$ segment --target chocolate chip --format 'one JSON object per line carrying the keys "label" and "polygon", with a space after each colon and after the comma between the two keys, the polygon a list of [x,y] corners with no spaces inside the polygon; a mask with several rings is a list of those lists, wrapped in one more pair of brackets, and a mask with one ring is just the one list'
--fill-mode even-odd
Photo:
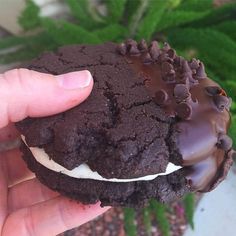
{"label": "chocolate chip", "polygon": [[176,56],[174,59],[174,63],[178,66],[179,66],[183,65],[181,63],[181,57],[180,56]]}
{"label": "chocolate chip", "polygon": [[172,64],[173,64],[174,60],[172,58],[171,59],[167,53],[161,53],[161,55],[159,57],[160,61],[163,62],[168,62]]}
{"label": "chocolate chip", "polygon": [[185,103],[181,103],[177,105],[176,109],[176,113],[179,118],[186,120],[190,119],[192,112],[192,108],[189,104]]}
{"label": "chocolate chip", "polygon": [[152,48],[158,49],[159,51],[160,48],[158,42],[155,40],[153,40],[150,44],[149,48],[151,49]]}
{"label": "chocolate chip", "polygon": [[224,134],[220,134],[218,138],[217,146],[225,151],[227,151],[231,149],[232,147],[232,143],[233,143],[231,138],[228,135]]}
{"label": "chocolate chip", "polygon": [[127,39],[125,43],[128,47],[131,47],[133,45],[137,46],[137,42],[135,40],[131,39]]}
{"label": "chocolate chip", "polygon": [[180,56],[179,59],[181,68],[182,66],[183,68],[183,64],[187,61],[186,60],[184,57]]}
{"label": "chocolate chip", "polygon": [[207,86],[206,88],[205,86],[206,93],[211,96],[214,96],[220,94],[221,88],[217,86]]}
{"label": "chocolate chip", "polygon": [[162,76],[162,78],[165,82],[170,83],[176,82],[175,81],[176,76],[174,71],[173,71],[167,75]]}
{"label": "chocolate chip", "polygon": [[218,95],[227,96],[226,92],[223,90],[225,89],[223,89],[218,86],[209,86],[205,87],[206,92],[209,96],[213,96]]}
{"label": "chocolate chip", "polygon": [[228,97],[220,95],[215,95],[214,97],[213,95],[213,100],[217,108],[221,111],[222,111],[229,106],[230,101]]}
{"label": "chocolate chip", "polygon": [[146,64],[151,64],[153,61],[149,53],[146,53],[143,58],[143,63]]}
{"label": "chocolate chip", "polygon": [[165,90],[158,90],[155,94],[155,96],[154,101],[159,105],[164,105],[166,102],[168,98],[168,94],[167,93]]}
{"label": "chocolate chip", "polygon": [[125,55],[127,51],[127,48],[125,44],[123,43],[122,43],[118,45],[117,50],[121,55]]}
{"label": "chocolate chip", "polygon": [[176,53],[174,49],[169,49],[167,52],[168,56],[173,59],[176,57]]}
{"label": "chocolate chip", "polygon": [[132,55],[136,55],[140,54],[140,52],[137,46],[137,42],[136,41],[132,39],[128,39],[127,41],[126,39],[126,43],[127,51]]}
{"label": "chocolate chip", "polygon": [[199,84],[198,80],[194,79],[192,75],[190,74],[183,74],[182,77],[183,75],[183,80],[187,81],[186,82],[186,86],[187,84],[188,88],[191,88],[196,85]]}
{"label": "chocolate chip", "polygon": [[192,75],[192,71],[187,61],[185,60],[183,61],[182,70],[183,74],[188,74]]}
{"label": "chocolate chip", "polygon": [[160,54],[160,51],[159,46],[157,41],[152,41],[150,46],[149,49],[150,54],[153,60],[157,60]]}
{"label": "chocolate chip", "polygon": [[190,87],[194,86],[200,83],[199,82],[199,81],[195,79],[194,79],[192,75],[189,75],[189,77]]}
{"label": "chocolate chip", "polygon": [[188,77],[189,82],[189,86],[191,87],[199,83],[198,82],[198,81],[194,79],[192,75],[192,71],[187,61],[185,60],[186,59],[182,60],[182,75],[180,76],[184,77]]}
{"label": "chocolate chip", "polygon": [[189,65],[192,70],[197,70],[197,69],[199,66],[199,60],[198,60],[194,58],[190,61]]}
{"label": "chocolate chip", "polygon": [[166,74],[170,72],[174,69],[173,65],[167,62],[163,62],[161,66],[162,67],[162,71]]}
{"label": "chocolate chip", "polygon": [[159,56],[159,52],[154,50],[150,50],[150,54],[153,60],[157,60]]}
{"label": "chocolate chip", "polygon": [[188,85],[182,84],[177,84],[174,88],[174,96],[176,100],[178,103],[183,101],[187,99],[190,95],[189,90],[187,86]]}
{"label": "chocolate chip", "polygon": [[162,76],[163,80],[167,82],[171,82],[175,80],[175,73],[173,65],[168,62],[164,61],[166,62],[163,62],[161,66],[162,68]]}
{"label": "chocolate chip", "polygon": [[141,51],[146,51],[148,47],[146,42],[143,38],[138,45],[138,49]]}
{"label": "chocolate chip", "polygon": [[189,90],[190,86],[190,82],[191,76],[190,76],[186,74],[187,75],[184,75],[180,77],[179,76],[179,81],[181,84],[185,84]]}
{"label": "chocolate chip", "polygon": [[138,48],[136,47],[138,46],[132,45],[129,50],[129,52],[131,55],[135,55],[140,54],[140,52]]}
{"label": "chocolate chip", "polygon": [[171,49],[170,45],[166,42],[165,41],[163,48],[164,51],[169,51],[167,50]]}
{"label": "chocolate chip", "polygon": [[205,72],[205,70],[204,66],[202,62],[200,62],[199,66],[196,72],[195,77],[197,79],[205,79],[207,76]]}
{"label": "chocolate chip", "polygon": [[175,75],[175,71],[176,70],[172,69],[168,72],[168,75]]}
{"label": "chocolate chip", "polygon": [[161,60],[161,62],[166,61],[172,64],[174,63],[174,59],[169,57],[169,56],[166,52]]}

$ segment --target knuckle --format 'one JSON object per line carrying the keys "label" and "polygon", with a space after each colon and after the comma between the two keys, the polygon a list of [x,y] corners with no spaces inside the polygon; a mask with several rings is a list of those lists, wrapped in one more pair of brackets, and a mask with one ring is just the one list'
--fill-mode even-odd
{"label": "knuckle", "polygon": [[21,69],[15,69],[8,71],[3,74],[2,75],[3,80],[8,88],[8,89],[15,90],[13,89],[24,88],[25,90],[27,83],[28,79],[27,79],[29,75],[29,70],[19,68]]}

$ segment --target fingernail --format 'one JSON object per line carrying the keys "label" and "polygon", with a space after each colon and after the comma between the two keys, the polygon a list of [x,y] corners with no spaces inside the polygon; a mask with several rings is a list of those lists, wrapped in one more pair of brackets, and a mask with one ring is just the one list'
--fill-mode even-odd
{"label": "fingernail", "polygon": [[75,89],[88,87],[92,79],[91,73],[89,71],[85,70],[81,71],[71,72],[69,73],[56,76],[56,79],[60,87],[64,88],[65,89]]}

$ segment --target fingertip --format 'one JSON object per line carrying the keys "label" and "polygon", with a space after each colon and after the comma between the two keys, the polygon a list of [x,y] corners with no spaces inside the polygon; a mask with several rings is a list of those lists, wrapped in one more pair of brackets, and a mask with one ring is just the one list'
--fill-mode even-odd
{"label": "fingertip", "polygon": [[[34,117],[39,117],[43,116],[56,114],[62,112],[63,112],[76,106],[83,102],[88,98],[92,91],[94,82],[91,74],[87,69],[82,71],[78,71],[72,72],[65,74],[54,76],[51,81],[55,81],[52,85],[46,88],[45,87],[45,92],[44,96],[40,99],[40,103],[37,102],[39,100],[35,100],[38,104],[34,104],[33,102],[32,106],[28,106],[29,116]],[[49,106],[52,109],[48,109]]]}
{"label": "fingertip", "polygon": [[87,87],[91,84],[92,80],[92,76],[90,72],[87,70],[82,70],[84,71],[79,71],[71,72],[69,73],[56,76],[55,75],[56,80],[58,83],[58,85],[64,89],[83,89]]}
{"label": "fingertip", "polygon": [[63,112],[83,102],[91,93],[93,86],[93,79],[91,73],[87,70],[72,72],[56,76],[25,69],[14,70],[9,71],[2,75],[3,79],[0,80],[1,84],[0,89],[0,111],[1,115],[0,124],[0,128],[5,126],[11,122],[16,122],[28,117],[40,117],[57,114],[58,113]]}

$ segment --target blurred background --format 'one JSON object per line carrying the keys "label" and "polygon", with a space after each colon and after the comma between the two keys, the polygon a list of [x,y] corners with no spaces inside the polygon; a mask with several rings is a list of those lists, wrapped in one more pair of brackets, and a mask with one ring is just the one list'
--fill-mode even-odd
{"label": "blurred background", "polygon": [[[208,76],[219,83],[233,100],[232,109],[232,125],[230,129],[231,136],[236,145],[236,0],[231,0],[0,0],[0,73],[19,65],[35,57],[44,51],[53,50],[62,45],[75,44],[95,44],[107,41],[121,42],[128,38],[139,40],[143,38],[149,41],[154,39],[162,42],[167,42],[176,49],[177,53],[187,58],[197,57],[204,62]],[[115,208],[110,210],[102,216],[78,228],[65,232],[63,236],[139,236],[143,235],[152,236],[232,236],[236,234],[236,169],[234,165],[225,181],[215,190],[210,193],[204,194],[187,195],[180,201],[165,205],[154,200],[144,209],[127,209]],[[0,149],[9,148],[1,145]]]}

